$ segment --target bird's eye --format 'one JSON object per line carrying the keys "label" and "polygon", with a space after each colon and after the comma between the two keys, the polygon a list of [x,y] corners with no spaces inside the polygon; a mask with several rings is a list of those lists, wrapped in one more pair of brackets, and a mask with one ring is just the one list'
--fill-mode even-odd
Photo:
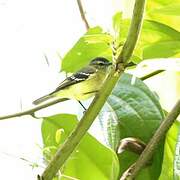
{"label": "bird's eye", "polygon": [[99,65],[102,66],[105,64],[101,62],[100,61]]}

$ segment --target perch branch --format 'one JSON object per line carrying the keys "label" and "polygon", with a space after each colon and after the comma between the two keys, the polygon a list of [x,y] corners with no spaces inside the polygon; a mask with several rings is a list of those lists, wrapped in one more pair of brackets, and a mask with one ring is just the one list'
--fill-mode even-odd
{"label": "perch branch", "polygon": [[[16,113],[3,116],[0,116],[0,120],[3,120],[11,118],[18,117],[26,115],[33,115],[35,112],[50,106],[58,103],[61,102],[68,100],[69,99],[63,98],[65,99],[57,99],[53,101],[47,103],[30,109],[25,111],[19,112]],[[139,79],[144,80],[145,80],[154,76],[164,71],[165,70],[158,70],[156,71],[155,71],[144,76]]]}
{"label": "perch branch", "polygon": [[128,62],[127,60],[129,60],[131,56],[137,42],[137,41],[141,27],[143,16],[144,8],[145,4],[145,0],[136,0],[135,3],[133,13],[133,15],[130,28],[128,34],[126,41],[119,56],[118,57],[118,63],[123,63],[123,61],[126,65]]}
{"label": "perch branch", "polygon": [[58,103],[61,102],[68,100],[70,99],[65,98],[61,99],[63,98],[60,99],[57,99],[52,101],[45,104],[43,104],[39,106],[33,108],[25,111],[19,112],[16,113],[3,116],[0,116],[0,120],[3,120],[11,118],[18,117],[26,115],[30,115],[34,116],[34,114],[35,112],[40,110],[42,109]]}

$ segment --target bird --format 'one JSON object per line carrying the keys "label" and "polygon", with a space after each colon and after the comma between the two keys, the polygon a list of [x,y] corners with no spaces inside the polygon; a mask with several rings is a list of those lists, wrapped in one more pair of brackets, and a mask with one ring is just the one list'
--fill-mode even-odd
{"label": "bird", "polygon": [[74,99],[80,102],[81,100],[85,100],[95,95],[99,90],[109,72],[110,68],[112,64],[110,61],[103,57],[97,57],[90,61],[90,62],[87,66],[81,69],[75,73],[68,77],[63,81],[62,81],[56,89],[50,93],[33,101],[33,104],[36,105],[40,104],[52,98],[57,98],[55,97],[61,98]]}

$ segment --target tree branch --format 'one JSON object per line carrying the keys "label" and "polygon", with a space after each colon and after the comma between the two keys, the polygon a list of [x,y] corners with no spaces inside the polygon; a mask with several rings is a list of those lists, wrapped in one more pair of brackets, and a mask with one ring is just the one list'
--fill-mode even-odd
{"label": "tree branch", "polygon": [[[117,82],[120,76],[124,71],[124,64],[128,61],[131,56],[137,40],[138,34],[139,36],[140,25],[142,21],[142,16],[144,8],[145,0],[136,0],[134,9],[133,14],[132,23],[131,21],[130,30],[128,36],[127,40],[125,43],[126,47],[131,47],[130,49],[128,48],[123,47],[121,55],[117,58],[116,68],[112,68],[112,69],[107,78],[88,109],[77,126],[66,140],[62,146],[60,146],[60,147],[40,178],[44,180],[51,180],[62,166],[77,146],[90,127],[93,122],[109,96]],[[128,37],[131,36],[134,38],[130,41],[128,40],[132,37]],[[119,60],[123,59],[123,63]]]}
{"label": "tree branch", "polygon": [[78,7],[81,15],[81,17],[85,25],[87,31],[90,27],[89,24],[85,16],[85,15],[81,1],[82,0],[77,0]]}
{"label": "tree branch", "polygon": [[133,13],[133,15],[130,28],[128,34],[126,41],[118,58],[118,63],[127,63],[127,60],[129,60],[131,56],[137,42],[138,37],[141,27],[143,15],[145,3],[145,0],[136,0],[135,3]]}
{"label": "tree branch", "polygon": [[[34,108],[29,109],[25,111],[19,112],[16,113],[3,116],[0,116],[0,120],[3,120],[11,118],[18,117],[26,115],[32,115],[36,112],[40,110],[50,106],[58,103],[61,102],[68,100],[70,100],[65,98],[63,99],[57,99],[53,101],[47,103],[36,107]],[[141,80],[145,80],[164,71],[165,70],[158,70],[156,71],[155,71],[140,78]],[[126,66],[124,67],[130,67],[128,66],[130,65]]]}
{"label": "tree branch", "polygon": [[[11,118],[18,117],[26,115],[32,115],[36,112],[40,110],[50,106],[58,103],[61,102],[68,100],[70,100],[65,98],[63,99],[57,99],[55,100],[42,105],[38,106],[34,108],[29,109],[25,111],[19,112],[16,113],[3,116],[0,116],[0,120],[3,120]],[[156,71],[155,71],[144,76],[139,79],[144,80],[145,80],[162,72],[166,70],[158,70]],[[127,66],[127,65],[124,67],[129,67],[130,65]]]}
{"label": "tree branch", "polygon": [[[122,59],[127,60],[123,62],[126,62],[128,61],[131,56],[137,40],[140,29],[143,13],[144,8],[145,0],[136,0],[134,8],[133,15],[130,28],[127,39],[125,43],[121,52],[121,53],[117,59],[117,65],[119,62],[120,64]],[[31,115],[35,112],[42,109],[60,102],[68,100],[69,99],[58,99],[50,102],[36,107],[25,111],[12,114],[3,116],[0,116],[0,120],[2,120],[10,118],[17,117],[25,115]],[[81,2],[80,0],[77,0],[81,15],[83,15],[84,14]],[[127,62],[124,67],[128,67],[135,64],[131,63],[128,66]],[[130,41],[131,37],[133,37],[132,40],[131,39]],[[147,79],[148,78],[142,77],[143,78]],[[127,47],[129,48],[125,48],[125,46]],[[83,17],[85,17],[84,15]],[[128,53],[128,57],[127,55]]]}
{"label": "tree branch", "polygon": [[26,115],[30,115],[34,116],[34,113],[37,111],[50,106],[58,103],[61,102],[68,100],[70,99],[64,98],[60,98],[62,99],[57,99],[52,101],[45,104],[43,104],[39,106],[33,108],[25,111],[19,112],[16,113],[3,116],[0,116],[0,120],[3,120],[15,117],[18,117]]}
{"label": "tree branch", "polygon": [[95,119],[100,110],[104,104],[108,96],[111,92],[118,79],[118,75],[114,75],[115,73],[114,69],[113,69],[104,84],[102,88],[95,97],[89,108],[87,110],[81,120],[77,126],[66,140],[64,143],[58,150],[46,169],[45,170],[42,175],[42,179],[45,180],[51,180],[67,159],[74,150],[79,143],[80,141],[86,133],[89,128]]}
{"label": "tree branch", "polygon": [[136,163],[129,167],[127,171],[124,172],[126,173],[122,175],[123,179],[122,177],[123,180],[125,176],[126,178],[124,179],[129,180],[133,180],[141,169],[143,168],[152,157],[153,153],[155,149],[158,145],[158,144],[162,138],[166,133],[168,129],[169,129],[180,113],[180,100],[178,100],[178,101],[171,111],[167,116],[162,122],[160,126],[157,130],[154,135],[151,139],[142,153],[139,158],[136,162]]}

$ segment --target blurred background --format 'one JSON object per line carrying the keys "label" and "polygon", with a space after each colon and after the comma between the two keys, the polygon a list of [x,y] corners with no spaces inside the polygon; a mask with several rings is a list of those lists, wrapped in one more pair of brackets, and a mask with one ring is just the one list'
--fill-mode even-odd
{"label": "blurred background", "polygon": [[[58,0],[0,0],[0,81],[1,85],[0,92],[0,116],[28,109],[32,107],[32,101],[41,96],[55,89],[59,82],[64,78],[64,74],[59,75],[60,69],[60,60],[86,30],[81,18],[76,1]],[[43,168],[32,168],[32,166],[41,165],[43,158],[41,154],[42,143],[41,136],[41,119],[35,119],[29,116],[20,117],[6,120],[0,122],[0,179],[4,179],[8,180],[16,178],[19,180],[31,180],[36,178],[37,173],[41,172]],[[121,1],[117,0],[109,1],[84,0],[83,3],[87,18],[91,27],[98,25],[102,26],[107,31],[111,31],[111,20],[116,11],[123,10],[125,18],[131,16],[133,4],[132,0]],[[167,65],[168,71],[160,74],[146,81],[147,85],[158,94],[163,108],[168,111],[171,109],[178,97],[180,97],[180,72],[171,71],[177,68],[176,64]],[[69,106],[71,106],[71,113],[79,113],[79,104],[74,101],[70,101],[53,106],[36,113],[37,116],[46,116],[63,112],[69,114]],[[140,77],[148,73],[157,69],[157,67],[152,61],[148,61],[130,72]],[[90,131],[94,131],[95,127]]]}

